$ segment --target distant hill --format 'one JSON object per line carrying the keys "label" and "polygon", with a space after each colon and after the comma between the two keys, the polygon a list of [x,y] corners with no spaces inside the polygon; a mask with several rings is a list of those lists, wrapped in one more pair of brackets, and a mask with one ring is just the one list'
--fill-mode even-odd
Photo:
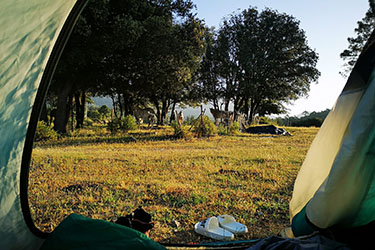
{"label": "distant hill", "polygon": [[91,99],[93,100],[95,105],[99,107],[103,105],[105,105],[109,107],[111,110],[113,107],[112,99],[108,97],[92,97]]}

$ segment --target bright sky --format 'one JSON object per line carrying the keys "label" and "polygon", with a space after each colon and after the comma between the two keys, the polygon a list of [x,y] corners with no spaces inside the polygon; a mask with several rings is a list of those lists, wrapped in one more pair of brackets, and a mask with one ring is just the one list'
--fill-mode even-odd
{"label": "bright sky", "polygon": [[317,83],[312,84],[308,98],[303,98],[298,100],[292,105],[287,107],[290,109],[290,115],[298,115],[305,111],[321,111],[332,107],[345,84],[346,80],[338,73],[342,70],[343,60],[338,56],[342,51],[348,47],[347,38],[354,36],[354,30],[357,26],[357,21],[361,20],[364,16],[369,7],[367,0],[262,0],[193,0],[197,8],[196,12],[198,17],[205,20],[206,24],[218,28],[223,18],[234,12],[238,13],[242,10],[252,6],[262,10],[266,7],[294,16],[300,23],[300,27],[305,30],[309,46],[314,49],[319,55],[319,59],[317,67],[321,73],[321,76]]}

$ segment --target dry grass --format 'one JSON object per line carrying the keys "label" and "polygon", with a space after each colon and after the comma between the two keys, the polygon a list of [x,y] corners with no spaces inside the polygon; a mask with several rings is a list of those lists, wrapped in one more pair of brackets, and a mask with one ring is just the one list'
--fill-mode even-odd
{"label": "dry grass", "polygon": [[[153,216],[156,225],[149,236],[156,241],[177,243],[209,241],[193,232],[194,223],[213,215],[228,214],[234,215],[238,221],[247,225],[250,233],[236,239],[261,238],[277,233],[289,224],[288,205],[291,195],[295,178],[311,142],[317,131],[317,128],[287,128],[294,136],[259,136],[242,134],[235,136],[218,136],[207,139],[177,140],[170,140],[168,135],[172,133],[169,127],[158,130],[139,130],[127,135],[112,136],[99,129],[94,132],[87,130],[59,142],[52,142],[37,145],[33,152],[29,189],[31,209],[36,225],[44,231],[51,231],[65,217],[73,212],[104,220],[113,220],[130,212],[140,205]],[[177,229],[173,226],[172,219],[181,223]]]}

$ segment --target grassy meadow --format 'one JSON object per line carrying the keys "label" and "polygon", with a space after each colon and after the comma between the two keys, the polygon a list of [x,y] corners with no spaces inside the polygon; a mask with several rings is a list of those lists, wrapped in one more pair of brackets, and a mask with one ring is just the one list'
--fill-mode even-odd
{"label": "grassy meadow", "polygon": [[289,224],[288,204],[293,190],[293,183],[307,151],[318,129],[314,128],[286,128],[293,136],[248,135],[243,133],[233,136],[218,136],[202,139],[180,140],[170,139],[173,132],[170,127],[149,130],[144,128],[124,134],[111,135],[102,127],[81,130],[61,140],[36,143],[33,151],[29,182],[29,201],[35,223],[42,231],[51,231],[68,215],[74,212],[98,219],[113,221],[120,216],[124,216],[140,206],[152,215],[155,225],[150,234],[150,238],[165,243],[200,242],[210,240],[193,232],[194,224],[208,217],[223,214],[233,215],[238,221],[247,225],[249,233],[236,239],[260,238],[276,234]]}

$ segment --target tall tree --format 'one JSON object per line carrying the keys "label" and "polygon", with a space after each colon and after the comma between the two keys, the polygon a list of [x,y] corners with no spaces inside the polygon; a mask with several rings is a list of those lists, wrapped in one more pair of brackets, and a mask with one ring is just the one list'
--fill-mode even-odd
{"label": "tall tree", "polygon": [[375,0],[369,0],[369,9],[366,13],[364,18],[360,21],[357,22],[357,28],[355,28],[356,37],[350,37],[347,39],[349,44],[348,48],[343,51],[340,56],[345,62],[344,67],[344,71],[340,72],[344,77],[351,71],[355,64],[360,54],[361,53],[375,28]]}
{"label": "tall tree", "polygon": [[218,32],[217,38],[219,59],[219,67],[218,72],[223,83],[221,85],[225,88],[223,97],[227,106],[229,101],[233,101],[235,110],[247,114],[250,123],[256,114],[279,113],[284,110],[283,105],[308,93],[311,82],[316,81],[320,74],[316,67],[318,55],[308,46],[304,31],[299,28],[299,23],[294,17],[269,9],[260,12],[254,8],[250,8],[237,15],[233,15],[226,20]]}

